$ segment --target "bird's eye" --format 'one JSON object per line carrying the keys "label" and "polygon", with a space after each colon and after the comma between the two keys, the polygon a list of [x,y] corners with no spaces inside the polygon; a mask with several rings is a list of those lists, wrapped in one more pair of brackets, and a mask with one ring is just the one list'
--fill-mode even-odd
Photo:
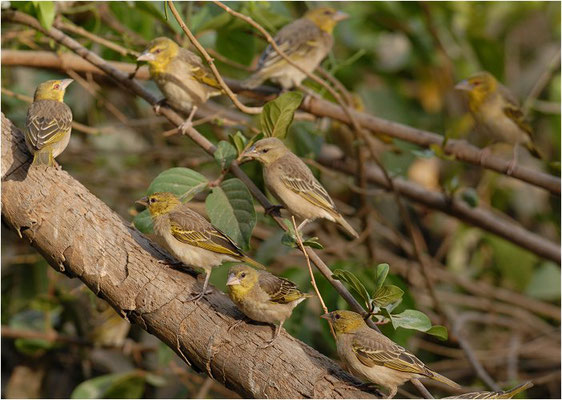
{"label": "bird's eye", "polygon": [[340,319],[340,315],[339,314],[335,314],[334,318],[335,316],[335,319]]}
{"label": "bird's eye", "polygon": [[262,150],[262,153],[266,153],[270,150],[267,148],[266,148]]}
{"label": "bird's eye", "polygon": [[243,273],[239,276],[242,278],[244,278],[246,275],[246,273]]}
{"label": "bird's eye", "polygon": [[331,11],[327,10],[325,11],[324,12],[325,15],[330,15],[331,13]]}
{"label": "bird's eye", "polygon": [[156,199],[155,201],[155,198],[150,198],[149,201],[151,204],[155,203]]}
{"label": "bird's eye", "polygon": [[474,86],[478,86],[482,84],[483,83],[479,80],[476,80],[472,82],[473,87]]}
{"label": "bird's eye", "polygon": [[162,50],[160,49],[155,49],[154,52],[156,54],[160,53]]}
{"label": "bird's eye", "polygon": [[56,90],[59,90],[60,89],[60,85],[58,84],[56,84],[52,87]]}

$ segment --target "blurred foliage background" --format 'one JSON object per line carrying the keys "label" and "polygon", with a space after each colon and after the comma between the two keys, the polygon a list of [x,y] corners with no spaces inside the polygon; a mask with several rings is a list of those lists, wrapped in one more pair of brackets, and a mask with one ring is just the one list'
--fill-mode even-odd
{"label": "blurred foliage background", "polygon": [[[452,137],[473,139],[463,100],[452,90],[455,83],[478,70],[488,70],[530,106],[528,117],[536,131],[537,145],[549,160],[560,160],[560,2],[343,2],[331,4],[352,16],[335,29],[335,47],[323,66],[360,99],[367,113]],[[238,397],[234,393],[186,366],[170,349],[136,326],[131,326],[76,280],[57,274],[27,243],[2,226],[2,397],[211,397]],[[510,299],[527,299],[548,310],[560,308],[560,266],[537,256],[507,241],[431,209],[413,205],[431,256],[443,264],[443,272],[471,280],[473,291],[446,278],[435,285],[445,306],[466,317],[464,330],[478,357],[494,379],[505,388],[532,378],[537,385],[525,395],[538,398],[560,398],[560,316],[549,316],[517,306]],[[220,172],[213,159],[184,137],[162,135],[173,127],[162,117],[155,116],[150,106],[101,76],[80,73],[65,95],[76,120],[88,129],[74,130],[70,145],[57,160],[79,181],[128,221],[137,213],[132,203],[143,195],[152,179],[165,169],[178,166],[193,168],[214,180]],[[380,143],[380,154],[391,175],[405,177],[430,190],[468,190],[480,206],[496,209],[552,242],[560,242],[560,200],[541,189],[479,167],[436,157],[432,152],[398,140]],[[411,281],[408,257],[397,244],[396,236],[408,237],[392,195],[377,189],[370,198],[374,221],[371,253],[364,244],[353,249],[331,224],[313,223],[307,233],[327,245],[321,255],[331,268],[344,268],[364,277],[363,272],[383,261],[390,264],[390,280],[406,292],[402,307],[417,308],[427,313],[435,324],[440,321],[422,284]],[[2,2],[2,7],[13,7],[38,17],[47,24],[58,18],[131,50],[141,51],[148,39],[164,35],[188,45],[175,20],[165,15],[163,2]],[[222,76],[243,79],[267,43],[246,24],[227,15],[219,7],[207,2],[181,2],[176,5],[202,44],[213,51]],[[474,390],[485,389],[456,343],[384,325],[383,332],[418,355],[429,367]],[[258,225],[254,231],[251,253],[274,272],[297,282],[303,290],[312,291],[302,255],[280,244],[281,232],[258,210]],[[62,71],[2,65],[2,112],[19,127],[23,126],[28,105],[11,92],[31,97],[38,82],[65,76]],[[299,156],[313,158],[324,144],[341,145],[342,127],[328,120],[296,119],[287,140]],[[285,326],[288,332],[335,359],[335,347],[325,322],[319,322],[320,305],[313,299],[298,307]],[[232,2],[228,5],[253,18],[272,33],[316,5],[311,2]],[[68,52],[40,34],[23,26],[3,23],[1,37],[3,50]],[[358,194],[350,190],[347,177],[323,170],[315,170],[339,205],[359,208]],[[135,63],[134,59],[77,34],[69,34],[107,60]],[[319,274],[316,280],[329,308],[347,308],[344,302]],[[215,143],[235,131],[215,124],[203,124],[196,128]],[[214,271],[211,282],[224,289],[227,265]],[[519,162],[534,169],[548,169],[523,151]],[[243,169],[263,187],[260,169],[252,162]],[[502,302],[483,289],[497,287],[509,294]],[[512,150],[499,147],[497,154],[508,158]],[[438,396],[447,394],[442,387],[429,387]],[[192,201],[204,212],[202,195]],[[143,82],[149,90],[159,93],[153,82]],[[541,87],[535,87],[541,76],[547,76]],[[217,101],[227,107],[232,107],[226,98]]]}

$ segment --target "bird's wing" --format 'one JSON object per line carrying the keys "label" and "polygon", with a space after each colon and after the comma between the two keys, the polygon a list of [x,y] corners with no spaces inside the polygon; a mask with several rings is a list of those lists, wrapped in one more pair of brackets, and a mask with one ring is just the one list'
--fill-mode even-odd
{"label": "bird's wing", "polygon": [[[309,20],[301,18],[282,28],[277,34],[274,39],[278,47],[288,56],[293,60],[295,60],[306,57],[312,49],[320,45],[320,40],[323,36],[321,31]],[[258,62],[258,70],[265,69],[277,64],[282,58],[276,50],[270,44],[262,54]]]}
{"label": "bird's wing", "polygon": [[[302,197],[307,201],[333,214],[338,213],[335,204],[323,186],[317,180],[305,164],[301,160],[297,158],[297,160],[288,160],[284,164],[283,169],[284,173],[281,175],[281,179],[285,186]],[[280,162],[284,162],[285,160],[280,160]]]}
{"label": "bird's wing", "polygon": [[189,50],[182,48],[178,54],[178,58],[188,64],[192,75],[197,81],[213,88],[218,89],[219,93],[222,89],[220,83],[216,79],[214,75],[208,66],[202,62],[201,58]]}
{"label": "bird's wing", "polygon": [[358,360],[367,367],[371,367],[375,365],[384,366],[402,372],[426,375],[426,368],[420,360],[400,346],[393,343],[382,338],[374,338],[372,334],[376,332],[357,332],[352,342],[352,349]]}
{"label": "bird's wing", "polygon": [[278,277],[272,274],[265,273],[260,274],[258,282],[261,289],[265,291],[269,297],[269,301],[281,304],[286,304],[306,296],[306,295],[301,292],[294,283],[286,279]]}
{"label": "bird's wing", "polygon": [[503,85],[499,85],[498,90],[503,99],[505,100],[503,110],[507,117],[513,121],[519,128],[525,132],[532,138],[533,134],[531,126],[525,121],[525,117],[521,109],[518,101],[516,97]]}
{"label": "bird's wing", "polygon": [[65,103],[52,100],[40,100],[32,103],[28,111],[26,122],[26,135],[29,142],[37,151],[49,145],[58,141],[71,130],[72,118],[72,113],[69,107]]}
{"label": "bird's wing", "polygon": [[243,256],[241,249],[226,235],[214,227],[206,220],[201,216],[192,210],[188,209],[186,205],[182,205],[179,210],[175,210],[169,213],[170,225],[171,232],[175,239],[181,242],[217,253],[229,255],[238,258]]}

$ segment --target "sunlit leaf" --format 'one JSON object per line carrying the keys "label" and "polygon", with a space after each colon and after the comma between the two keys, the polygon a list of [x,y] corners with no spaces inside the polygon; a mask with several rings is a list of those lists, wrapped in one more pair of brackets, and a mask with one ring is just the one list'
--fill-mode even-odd
{"label": "sunlit leaf", "polygon": [[370,304],[371,299],[364,285],[360,281],[352,272],[340,269],[334,270],[331,278],[339,280],[346,283],[350,285],[350,287],[366,304]]}
{"label": "sunlit leaf", "polygon": [[380,289],[383,285],[385,281],[389,271],[389,265],[386,263],[382,263],[376,266],[376,278],[375,283],[376,291]]}
{"label": "sunlit leaf", "polygon": [[430,328],[430,329],[426,331],[426,333],[437,337],[441,340],[447,340],[448,338],[448,331],[446,327],[441,325],[435,325]]}
{"label": "sunlit leaf", "polygon": [[419,311],[410,309],[398,314],[391,315],[391,320],[392,324],[395,329],[399,327],[408,329],[412,329],[424,332],[428,331],[432,327],[431,322],[427,316],[423,313]]}
{"label": "sunlit leaf", "polygon": [[261,129],[266,137],[276,137],[282,139],[284,139],[293,120],[295,111],[297,110],[301,103],[303,98],[302,94],[298,92],[287,92],[278,97],[274,100],[267,103],[263,108],[260,118]]}
{"label": "sunlit leaf", "polygon": [[237,149],[233,145],[226,141],[220,141],[217,146],[217,148],[214,154],[214,157],[217,162],[222,170],[227,170],[230,166],[231,162],[238,156]]}
{"label": "sunlit leaf", "polygon": [[399,300],[404,293],[399,287],[392,285],[384,285],[375,292],[373,296],[373,302],[376,306],[380,307],[384,307]]}

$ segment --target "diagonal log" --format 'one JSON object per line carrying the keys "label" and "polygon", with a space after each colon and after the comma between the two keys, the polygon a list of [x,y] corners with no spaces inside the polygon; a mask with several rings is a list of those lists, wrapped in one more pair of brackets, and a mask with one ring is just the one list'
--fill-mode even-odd
{"label": "diagonal log", "polygon": [[30,156],[26,149],[22,132],[2,115],[2,219],[33,245],[55,269],[79,279],[114,308],[125,318],[162,340],[187,362],[245,397],[270,398],[371,398],[375,396],[356,387],[357,382],[332,361],[305,344],[287,334],[282,334],[274,346],[266,349],[260,348],[273,332],[269,326],[245,323],[230,332],[226,332],[241,316],[227,297],[216,289],[200,303],[186,302],[192,291],[198,289],[197,280],[191,275],[159,264],[157,260],[168,260],[166,255],[65,171],[53,169],[29,168]]}

